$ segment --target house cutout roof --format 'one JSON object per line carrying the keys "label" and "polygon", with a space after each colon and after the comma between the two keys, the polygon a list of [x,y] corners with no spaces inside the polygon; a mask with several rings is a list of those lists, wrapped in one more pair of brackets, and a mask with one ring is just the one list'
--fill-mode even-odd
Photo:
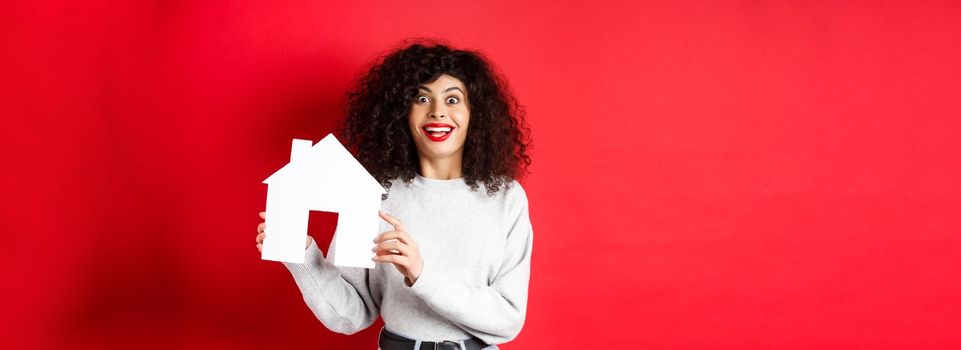
{"label": "house cutout roof", "polygon": [[263,181],[264,184],[281,187],[293,186],[306,197],[321,196],[330,196],[332,193],[353,192],[357,194],[353,196],[343,196],[342,200],[349,203],[351,198],[369,197],[371,193],[383,194],[387,192],[332,134],[329,134],[316,144],[309,140],[293,139],[290,162]]}

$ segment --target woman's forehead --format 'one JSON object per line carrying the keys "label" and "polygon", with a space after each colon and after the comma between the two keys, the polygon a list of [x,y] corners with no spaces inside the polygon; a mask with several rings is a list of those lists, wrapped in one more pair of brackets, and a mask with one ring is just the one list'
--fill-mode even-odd
{"label": "woman's forehead", "polygon": [[447,74],[443,74],[433,81],[428,83],[421,84],[420,87],[421,88],[431,92],[444,92],[452,89],[453,88],[460,88],[463,92],[464,86],[463,82],[456,78]]}

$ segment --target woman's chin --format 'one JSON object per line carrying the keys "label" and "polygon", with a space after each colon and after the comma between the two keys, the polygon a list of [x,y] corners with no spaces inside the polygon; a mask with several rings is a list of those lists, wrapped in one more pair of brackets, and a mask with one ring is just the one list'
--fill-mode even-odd
{"label": "woman's chin", "polygon": [[448,147],[444,145],[428,145],[422,153],[427,160],[436,160],[445,159],[457,156],[458,154],[457,150],[452,147]]}

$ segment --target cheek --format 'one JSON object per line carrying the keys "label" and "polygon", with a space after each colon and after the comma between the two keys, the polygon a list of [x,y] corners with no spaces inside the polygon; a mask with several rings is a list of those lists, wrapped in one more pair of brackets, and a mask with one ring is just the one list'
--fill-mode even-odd
{"label": "cheek", "polygon": [[466,138],[466,136],[469,131],[469,119],[466,119],[466,118],[459,124],[462,125],[463,132],[464,130],[463,137]]}
{"label": "cheek", "polygon": [[458,126],[465,130],[468,128],[469,124],[470,115],[469,111],[461,111],[454,115],[453,116],[455,121]]}

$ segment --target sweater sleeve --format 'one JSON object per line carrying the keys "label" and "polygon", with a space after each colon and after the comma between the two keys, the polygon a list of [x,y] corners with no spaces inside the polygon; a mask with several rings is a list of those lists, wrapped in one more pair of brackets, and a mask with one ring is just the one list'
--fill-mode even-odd
{"label": "sweater sleeve", "polygon": [[344,334],[353,334],[370,326],[379,315],[379,307],[374,302],[369,289],[368,269],[335,266],[324,258],[314,239],[305,251],[305,262],[302,264],[283,262],[292,275],[296,284],[300,290],[307,305],[317,318],[331,331]]}
{"label": "sweater sleeve", "polygon": [[499,344],[513,340],[520,332],[525,321],[533,240],[533,232],[529,217],[526,195],[521,191],[519,199],[509,215],[511,225],[504,248],[504,258],[493,282],[483,286],[475,286],[453,277],[441,270],[432,268],[429,262],[425,262],[421,274],[411,287],[412,291],[436,311],[463,329],[490,344]]}

